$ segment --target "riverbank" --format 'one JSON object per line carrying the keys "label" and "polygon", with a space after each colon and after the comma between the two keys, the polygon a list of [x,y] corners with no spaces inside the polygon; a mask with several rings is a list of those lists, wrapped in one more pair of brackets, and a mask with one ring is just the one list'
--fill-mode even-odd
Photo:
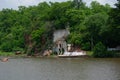
{"label": "riverbank", "polygon": [[22,54],[24,53],[16,55],[15,52],[4,52],[0,51],[0,58],[5,58],[3,57],[12,58],[34,58],[32,57],[37,58],[46,58],[44,57],[49,58],[57,58],[57,55],[44,56],[36,55],[38,56],[27,56],[27,54]]}
{"label": "riverbank", "polygon": [[27,57],[27,55],[25,54],[21,54],[17,55],[13,52],[4,52],[0,51],[0,58],[5,57],[17,57],[15,58],[20,57]]}
{"label": "riverbank", "polygon": [[[15,52],[4,52],[0,51],[0,58],[4,57],[17,58],[23,57],[28,58],[33,58],[31,57],[40,58],[58,58],[58,56],[53,54],[49,56],[39,56],[41,55],[33,56],[27,56],[27,54],[22,54],[24,53],[17,55],[16,56]],[[89,57],[93,58],[93,52],[91,51],[86,51],[86,55]],[[118,55],[120,54],[120,52],[113,52]],[[120,57],[119,55],[118,57]],[[84,58],[84,57],[83,56],[83,58]],[[86,57],[85,56],[85,58],[86,58]]]}
{"label": "riverbank", "polygon": [[4,52],[0,51],[0,56],[14,56],[16,55],[12,52]]}

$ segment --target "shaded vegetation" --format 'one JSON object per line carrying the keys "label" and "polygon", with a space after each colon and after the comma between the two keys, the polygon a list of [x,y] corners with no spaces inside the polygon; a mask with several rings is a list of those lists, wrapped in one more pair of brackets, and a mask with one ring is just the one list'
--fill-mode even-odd
{"label": "shaded vegetation", "polygon": [[[23,6],[19,6],[19,10],[7,9],[3,9],[0,13],[0,51],[10,52],[17,51],[24,51],[26,54],[31,55],[38,54],[42,54],[45,49],[52,48],[53,43],[53,32],[58,29],[64,29],[69,27],[71,33],[68,37],[66,42],[71,43],[76,46],[80,46],[82,49],[87,50],[93,50],[94,56],[99,55],[102,57],[107,54],[104,48],[105,47],[113,47],[120,46],[120,22],[119,24],[120,18],[120,1],[118,1],[115,5],[117,6],[114,8],[110,7],[110,4],[102,5],[96,1],[93,1],[89,7],[81,0],[72,0],[74,1],[58,2],[54,2],[56,3],[50,2],[49,3],[45,2],[40,3],[36,6],[31,6],[27,7]],[[100,42],[103,44],[98,44],[98,42]]]}

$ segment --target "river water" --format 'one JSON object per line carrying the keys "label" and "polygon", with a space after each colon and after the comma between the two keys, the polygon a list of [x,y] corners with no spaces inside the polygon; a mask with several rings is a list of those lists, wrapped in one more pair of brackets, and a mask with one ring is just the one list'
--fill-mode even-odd
{"label": "river water", "polygon": [[73,59],[67,58],[19,58],[17,59],[9,59],[9,61],[7,62],[0,62],[0,80],[120,80],[120,61],[119,57],[118,59],[113,58],[109,59],[105,59],[85,58],[77,58]]}

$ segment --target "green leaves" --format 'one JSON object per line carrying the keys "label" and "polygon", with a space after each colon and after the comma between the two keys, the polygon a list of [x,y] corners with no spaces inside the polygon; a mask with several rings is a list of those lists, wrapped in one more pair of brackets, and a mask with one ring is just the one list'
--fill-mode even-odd
{"label": "green leaves", "polygon": [[38,30],[34,30],[32,33],[32,38],[35,40],[39,40],[37,39],[41,40],[40,39],[45,32],[45,28],[43,27],[39,28]]}
{"label": "green leaves", "polygon": [[67,22],[68,24],[68,19],[66,13],[66,11],[70,9],[71,7],[71,3],[73,2],[69,1],[66,1],[68,2],[64,2],[58,3],[59,2],[53,3],[51,3],[51,6],[49,12],[48,11],[49,16],[49,20],[53,22],[53,27],[56,29],[65,29]]}
{"label": "green leaves", "polygon": [[75,1],[57,2],[54,3],[52,2],[49,3],[45,2],[40,3],[36,6],[28,6],[30,7],[20,6],[19,9],[20,10],[4,9],[0,12],[0,44],[1,50],[10,51],[21,49],[29,49],[25,52],[32,52],[32,53],[37,52],[39,52],[34,50],[43,50],[50,45],[52,45],[53,31],[59,29],[64,29],[68,27],[70,28],[70,33],[71,33],[67,40],[70,44],[75,44],[75,46],[79,46],[83,49],[88,50],[92,49],[98,42],[103,42],[104,45],[109,46],[115,46],[119,44],[120,38],[119,39],[120,33],[120,22],[119,24],[120,18],[120,11],[119,4],[120,6],[120,1],[116,4],[116,8],[111,8],[108,4],[104,5],[102,5],[99,3],[95,1],[92,2],[90,7],[87,7],[85,3],[80,0],[73,0]]}
{"label": "green leaves", "polygon": [[81,43],[81,38],[82,36],[78,33],[77,35],[74,31],[74,33],[71,33],[68,39],[69,39],[69,43],[72,43],[76,45],[80,45]]}
{"label": "green leaves", "polygon": [[96,57],[105,58],[103,57],[108,57],[107,50],[105,46],[100,42],[98,43],[94,46],[93,52],[93,56]]}
{"label": "green leaves", "polygon": [[80,23],[82,23],[82,22],[85,18],[85,14],[83,10],[79,10],[71,9],[66,11],[66,15],[68,19],[69,22],[73,24],[71,25],[75,24]]}

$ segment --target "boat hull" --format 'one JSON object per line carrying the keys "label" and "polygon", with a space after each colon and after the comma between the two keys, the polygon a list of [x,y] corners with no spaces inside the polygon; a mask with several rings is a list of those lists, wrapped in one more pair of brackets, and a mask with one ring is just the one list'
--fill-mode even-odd
{"label": "boat hull", "polygon": [[59,58],[86,58],[90,56],[87,55],[74,55],[70,56],[62,55],[58,55]]}

